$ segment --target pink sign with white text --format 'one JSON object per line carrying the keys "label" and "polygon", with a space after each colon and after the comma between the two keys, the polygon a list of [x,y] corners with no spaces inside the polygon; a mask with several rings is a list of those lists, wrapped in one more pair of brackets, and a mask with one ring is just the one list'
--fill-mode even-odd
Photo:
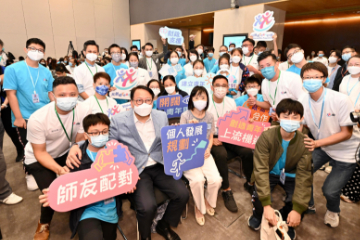
{"label": "pink sign with white text", "polygon": [[255,149],[256,142],[261,134],[265,128],[270,126],[270,123],[266,122],[256,122],[250,123],[249,121],[251,113],[250,109],[242,107],[238,107],[236,111],[234,110],[230,112],[219,118],[217,123],[218,129],[218,137],[219,141],[241,146],[252,149]]}
{"label": "pink sign with white text", "polygon": [[130,191],[136,186],[138,179],[138,171],[134,163],[135,159],[131,154],[126,146],[114,140],[112,140],[106,143],[106,148],[102,149],[97,153],[96,158],[90,169],[83,170],[76,172],[66,174],[59,177],[50,185],[48,195],[49,204],[52,209],[59,212],[65,212],[103,200],[105,200]]}

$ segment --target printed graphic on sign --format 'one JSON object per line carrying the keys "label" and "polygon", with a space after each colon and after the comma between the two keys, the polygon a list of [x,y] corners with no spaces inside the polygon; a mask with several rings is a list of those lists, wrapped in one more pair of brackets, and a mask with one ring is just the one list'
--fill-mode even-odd
{"label": "printed graphic on sign", "polygon": [[264,109],[256,105],[251,106],[247,103],[249,102],[247,100],[242,107],[249,108],[251,111],[250,119],[253,119],[254,121],[265,122],[269,122],[270,118],[269,110],[268,109]]}
{"label": "printed graphic on sign", "polygon": [[131,103],[129,102],[127,103],[121,104],[117,104],[113,106],[114,107],[108,109],[106,115],[110,118],[115,115],[121,112],[130,110],[131,108]]}
{"label": "printed graphic on sign", "polygon": [[209,142],[206,137],[207,133],[207,124],[203,122],[204,123],[190,124],[186,124],[175,126],[171,126],[163,127],[161,130],[162,147],[165,173],[172,176],[176,180],[180,179],[184,171],[196,168],[203,166],[204,162],[204,154]]}
{"label": "printed graphic on sign", "polygon": [[136,186],[138,179],[138,171],[134,163],[135,159],[131,154],[126,146],[114,140],[112,140],[106,143],[106,149],[101,149],[98,153],[95,160],[90,169],[83,170],[76,172],[63,175],[53,181],[49,188],[48,196],[50,207],[54,210],[60,212],[65,212],[119,195],[131,191]]}
{"label": "printed graphic on sign", "polygon": [[138,85],[137,74],[137,70],[134,68],[130,68],[128,69],[120,69],[116,71],[116,76],[114,80],[114,85],[116,88],[116,90],[110,92],[110,97],[117,99],[130,99],[130,90]]}
{"label": "printed graphic on sign", "polygon": [[182,31],[178,29],[169,28],[165,26],[159,29],[159,33],[162,38],[167,38],[168,40],[168,44],[172,45],[176,45],[180,46],[182,45],[184,41],[184,37],[182,35]]}
{"label": "printed graphic on sign", "polygon": [[184,97],[184,98],[180,95],[173,95],[171,96],[163,96],[158,98],[157,101],[157,109],[165,111],[169,119],[170,118],[175,118],[180,117],[182,113],[188,110],[188,106],[189,96]]}
{"label": "printed graphic on sign", "polygon": [[236,145],[242,146],[248,148],[255,149],[256,142],[261,134],[264,130],[264,128],[269,127],[271,123],[260,122],[256,122],[250,123],[249,120],[251,114],[251,110],[243,107],[238,107],[237,110],[234,110],[224,115],[223,117],[219,118],[217,123],[218,129],[218,138],[221,142],[225,142]]}
{"label": "printed graphic on sign", "polygon": [[272,41],[273,39],[274,32],[268,32],[273,26],[275,24],[275,20],[273,16],[274,12],[272,11],[266,11],[265,13],[261,13],[255,16],[255,22],[254,20],[253,28],[254,32],[250,34],[253,38],[254,41]]}
{"label": "printed graphic on sign", "polygon": [[192,90],[195,86],[202,86],[206,88],[210,96],[212,93],[211,89],[213,77],[217,76],[213,73],[207,73],[205,77],[195,78],[197,77],[191,76],[190,76],[185,79],[180,80],[179,84],[178,82],[178,87],[182,90],[186,92],[190,95]]}

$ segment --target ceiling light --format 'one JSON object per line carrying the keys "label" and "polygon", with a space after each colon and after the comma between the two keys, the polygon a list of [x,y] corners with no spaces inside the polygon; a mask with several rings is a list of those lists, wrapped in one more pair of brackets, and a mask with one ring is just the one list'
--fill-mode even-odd
{"label": "ceiling light", "polygon": [[285,24],[301,24],[312,23],[325,22],[332,21],[347,20],[351,20],[360,19],[360,16],[356,16],[352,17],[337,18],[321,19],[309,20],[295,21],[289,22],[285,22]]}

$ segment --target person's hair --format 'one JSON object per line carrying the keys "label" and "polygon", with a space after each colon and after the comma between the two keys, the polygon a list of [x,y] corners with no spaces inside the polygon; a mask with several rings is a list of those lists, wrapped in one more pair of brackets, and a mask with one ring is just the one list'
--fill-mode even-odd
{"label": "person's hair", "polygon": [[263,47],[267,48],[267,43],[264,41],[259,41],[258,43],[257,41],[257,46],[255,47]]}
{"label": "person's hair", "polygon": [[287,58],[288,51],[291,49],[296,48],[302,49],[300,45],[295,43],[291,43],[285,48],[284,52],[284,56]]}
{"label": "person's hair", "polygon": [[252,83],[256,83],[260,86],[261,86],[261,82],[256,76],[252,75],[252,76],[247,77],[244,83],[245,87],[246,87],[247,84]]}
{"label": "person's hair", "polygon": [[72,77],[68,76],[60,76],[62,77],[58,77],[54,80],[53,85],[53,90],[59,85],[63,85],[72,84],[76,86],[77,88],[77,85],[75,81]]}
{"label": "person's hair", "polygon": [[128,56],[128,60],[129,60],[131,56],[135,56],[139,62],[139,58],[138,54],[134,52],[130,52]]}
{"label": "person's hair", "polygon": [[176,51],[175,50],[171,50],[173,51],[170,51],[169,58],[170,59],[172,54],[175,53],[176,53],[176,55],[180,60],[180,57]]}
{"label": "person's hair", "polygon": [[42,46],[44,48],[44,52],[46,47],[45,43],[40,39],[38,38],[31,38],[27,40],[26,43],[26,48],[30,47],[28,46],[32,44],[37,44]]}
{"label": "person's hair", "polygon": [[357,54],[353,56],[349,58],[350,59],[346,62],[349,63],[351,59],[355,58],[359,58],[360,60],[360,55]]}
{"label": "person's hair", "polygon": [[200,44],[198,44],[195,48],[195,49],[199,47],[200,45],[204,50],[204,45]]}
{"label": "person's hair", "polygon": [[61,63],[56,65],[55,72],[59,72],[64,73],[65,71],[68,75],[70,73],[67,69],[64,64]]}
{"label": "person's hair", "polygon": [[[290,99],[291,98],[287,98],[282,100],[281,100],[277,106],[276,107],[276,113],[280,118],[280,114],[282,113],[295,114],[299,114],[301,119],[303,117],[304,111],[303,105],[298,101]],[[320,63],[320,64],[324,65],[321,63]]]}
{"label": "person's hair", "polygon": [[205,67],[204,62],[201,60],[198,59],[194,61],[193,66],[194,67],[196,63],[200,63],[204,66],[202,67]]}
{"label": "person's hair", "polygon": [[108,52],[111,56],[111,49],[114,48],[119,48],[121,52],[121,47],[117,44],[113,43],[115,44],[111,44],[108,48]]}
{"label": "person's hair", "polygon": [[93,40],[89,40],[85,42],[83,46],[83,51],[86,51],[87,47],[90,46],[96,46],[97,48],[98,53],[99,51],[99,47],[97,43]]}
{"label": "person's hair", "polygon": [[251,43],[254,47],[255,45],[255,41],[254,40],[249,38],[245,38],[242,42],[243,43],[247,41]]}
{"label": "person's hair", "polygon": [[61,58],[60,56],[59,61],[61,64],[64,60],[64,58],[62,57]]}
{"label": "person's hair", "polygon": [[144,45],[144,50],[146,46],[152,46],[150,47],[154,48],[152,43],[148,42]]}
{"label": "person's hair", "polygon": [[179,90],[178,86],[177,85],[176,81],[173,75],[167,75],[163,78],[162,83],[164,87],[165,90],[165,84],[164,84],[166,80],[170,80],[175,83],[175,91],[178,92]]}
{"label": "person's hair", "polygon": [[69,61],[69,57],[67,56],[64,57],[64,62],[65,60]]}
{"label": "person's hair", "polygon": [[2,45],[3,47],[4,44],[2,40],[0,38],[0,45]]}
{"label": "person's hair", "polygon": [[272,51],[263,51],[265,52],[261,53],[257,60],[260,65],[260,61],[261,61],[269,57],[270,56],[276,63],[277,59],[275,55],[270,52]]}
{"label": "person's hair", "polygon": [[160,89],[160,93],[162,93],[164,90],[164,88],[161,82],[156,79],[152,79],[147,83],[147,87],[150,88],[151,83],[155,82],[158,83]]}
{"label": "person's hair", "polygon": [[214,47],[209,47],[208,50],[208,52],[211,51],[214,53],[215,51]]}
{"label": "person's hair", "polygon": [[354,46],[347,45],[343,47],[342,50],[342,51],[347,48],[349,48],[353,50],[354,51],[356,51]]}
{"label": "person's hair", "polygon": [[340,50],[336,49],[331,51],[330,50],[330,54],[329,57],[334,51],[335,53],[335,54],[340,60],[342,57],[342,55]]}
{"label": "person's hair", "polygon": [[102,78],[106,78],[104,79],[108,80],[109,84],[111,83],[111,78],[108,73],[104,72],[100,72],[96,73],[93,77],[94,83],[96,83],[98,79]]}
{"label": "person's hair", "polygon": [[202,86],[195,86],[192,90],[190,94],[189,100],[188,103],[188,108],[189,110],[193,110],[194,108],[193,97],[197,96],[195,95],[200,95],[201,93],[205,93],[207,97],[207,102],[206,106],[204,110],[205,112],[208,109],[209,105],[209,96],[208,92],[206,88]]}
{"label": "person's hair", "polygon": [[241,48],[235,48],[231,51],[230,55],[233,55],[237,50],[239,52],[241,56],[243,56],[243,52]]}
{"label": "person's hair", "polygon": [[225,47],[226,49],[226,51],[228,51],[228,47],[225,45],[221,45],[219,48],[220,51],[220,48]]}
{"label": "person's hair", "polygon": [[129,59],[129,55],[127,49],[123,47],[119,48],[122,50],[120,51],[124,50],[126,55],[126,57],[125,61],[128,61]]}
{"label": "person's hair", "polygon": [[179,48],[181,49],[181,51],[185,50],[181,47],[183,46],[177,46],[176,45],[175,50]]}
{"label": "person's hair", "polygon": [[57,63],[57,59],[53,58],[51,61],[50,68],[50,70],[55,70],[56,68]]}
{"label": "person's hair", "polygon": [[228,83],[228,81],[227,77],[226,77],[222,75],[217,75],[213,78],[212,83],[213,87],[214,85],[216,81],[216,80],[221,79],[225,79]]}
{"label": "person's hair", "polygon": [[139,50],[136,45],[132,45],[130,48],[131,51],[133,48],[137,48],[135,49]]}
{"label": "person's hair", "polygon": [[197,51],[194,49],[192,49],[189,51],[188,58],[190,62],[190,53],[194,54],[198,57],[196,58],[199,59],[199,55]]}
{"label": "person's hair", "polygon": [[316,70],[323,73],[324,77],[327,78],[328,76],[328,70],[326,66],[322,63],[318,62],[311,62],[307,63],[302,67],[300,75],[302,79],[304,74],[307,71],[312,70]]}
{"label": "person's hair", "polygon": [[220,66],[220,63],[222,59],[226,59],[228,62],[230,66],[230,56],[227,54],[223,54],[218,60],[218,66]]}
{"label": "person's hair", "polygon": [[21,61],[26,59],[22,56],[19,56],[18,60],[19,58],[19,61]]}
{"label": "person's hair", "polygon": [[145,45],[144,44],[141,48],[143,51],[145,49]]}
{"label": "person's hair", "polygon": [[87,132],[91,126],[95,126],[99,124],[107,125],[109,128],[110,124],[110,121],[107,115],[106,115],[102,113],[97,113],[95,114],[90,114],[86,116],[83,120],[83,127],[85,132]]}
{"label": "person's hair", "polygon": [[142,89],[147,91],[152,96],[152,100],[153,100],[155,96],[154,95],[153,91],[148,87],[143,85],[139,85],[139,86],[134,87],[136,88],[131,89],[130,96],[131,100],[133,100],[135,93],[137,90]]}
{"label": "person's hair", "polygon": [[233,45],[234,45],[235,48],[236,46],[236,44],[235,43],[231,43],[230,42],[229,47]]}

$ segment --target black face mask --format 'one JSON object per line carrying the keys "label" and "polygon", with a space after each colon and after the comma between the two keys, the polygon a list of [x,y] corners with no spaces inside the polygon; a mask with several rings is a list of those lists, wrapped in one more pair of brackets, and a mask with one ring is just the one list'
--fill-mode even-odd
{"label": "black face mask", "polygon": [[46,67],[46,64],[44,63],[39,63],[42,65],[45,67]]}

